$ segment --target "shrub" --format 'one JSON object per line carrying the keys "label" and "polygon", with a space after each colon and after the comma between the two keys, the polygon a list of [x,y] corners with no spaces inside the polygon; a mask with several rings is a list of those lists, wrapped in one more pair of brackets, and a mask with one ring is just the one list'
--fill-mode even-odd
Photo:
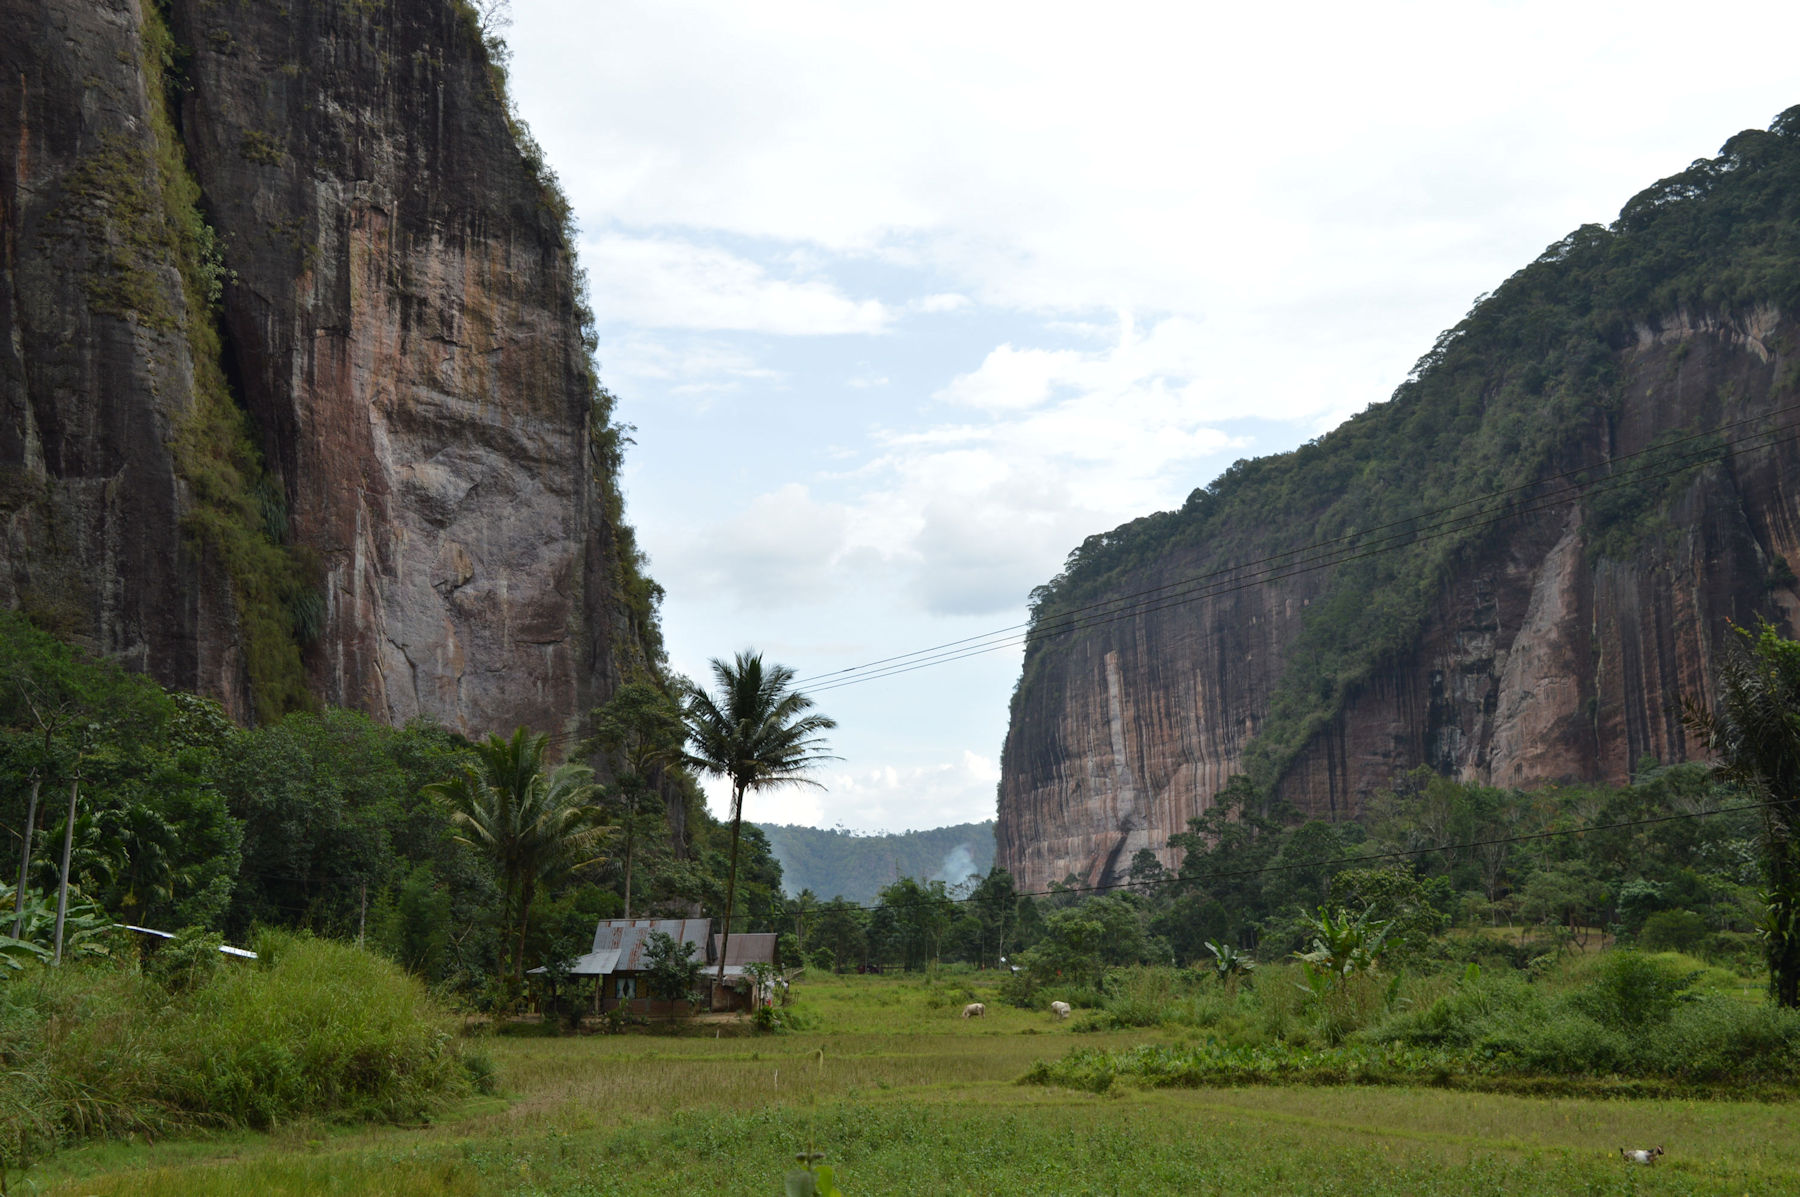
{"label": "shrub", "polygon": [[1686,952],[1695,950],[1708,936],[1709,928],[1703,916],[1688,910],[1666,910],[1653,913],[1646,919],[1638,936],[1638,943],[1647,951],[1671,950]]}
{"label": "shrub", "polygon": [[1638,952],[1623,950],[1610,953],[1603,960],[1592,983],[1573,998],[1575,1008],[1606,1027],[1632,1029],[1667,1021],[1681,995],[1699,975],[1699,970],[1687,968],[1678,962]]}
{"label": "shrub", "polygon": [[166,1132],[195,1125],[269,1126],[294,1116],[414,1122],[457,1095],[493,1088],[492,1064],[453,1041],[445,1012],[430,999],[421,983],[376,954],[346,945],[287,935],[260,938],[261,960],[214,963],[207,937],[196,933],[163,948],[176,951],[145,974],[110,961],[31,969],[0,985],[0,1062],[8,1081],[0,1087],[0,1168],[19,1167],[59,1145],[82,1139]]}
{"label": "shrub", "polygon": [[223,969],[214,982],[197,991],[181,1017],[167,1023],[172,1055],[183,1061],[172,1087],[184,1108],[230,1122],[265,1127],[296,1114],[389,1121],[417,1121],[444,1099],[467,1091],[468,1082],[443,1013],[418,980],[376,954],[343,944],[301,936],[264,936],[259,942],[270,954],[252,966]]}

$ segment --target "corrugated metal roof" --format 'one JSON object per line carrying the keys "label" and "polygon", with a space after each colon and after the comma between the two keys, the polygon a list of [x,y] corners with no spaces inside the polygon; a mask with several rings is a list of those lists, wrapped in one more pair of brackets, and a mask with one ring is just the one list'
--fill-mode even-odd
{"label": "corrugated metal roof", "polygon": [[[615,948],[600,952],[589,952],[577,958],[570,967],[570,974],[576,976],[604,976],[614,971],[620,954]],[[541,966],[527,971],[532,975],[542,975],[548,970]]]}
{"label": "corrugated metal roof", "polygon": [[703,918],[643,920],[603,920],[598,924],[594,939],[594,952],[617,950],[619,959],[613,971],[630,972],[643,971],[649,967],[644,954],[651,932],[661,932],[669,935],[679,943],[694,944],[692,955],[704,962],[713,958],[708,950],[710,939],[711,920]]}
{"label": "corrugated metal roof", "polygon": [[[730,937],[726,962],[728,975],[732,967],[753,963],[774,963],[778,936],[774,933],[736,933]],[[714,935],[711,947],[711,960],[716,963],[719,957],[719,935]]]}

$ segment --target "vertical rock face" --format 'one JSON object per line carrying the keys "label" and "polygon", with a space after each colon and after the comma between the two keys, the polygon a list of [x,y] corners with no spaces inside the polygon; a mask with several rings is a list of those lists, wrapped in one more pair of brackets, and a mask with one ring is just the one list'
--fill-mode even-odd
{"label": "vertical rock face", "polygon": [[1522,787],[1573,781],[1623,782],[1641,759],[1686,759],[1683,702],[1708,703],[1715,664],[1737,625],[1767,618],[1792,634],[1800,608],[1793,563],[1800,560],[1800,267],[1791,233],[1800,217],[1800,108],[1634,199],[1613,227],[1584,226],[1506,283],[1436,345],[1395,398],[1292,454],[1240,464],[1183,506],[1090,539],[1034,598],[1034,623],[1004,751],[996,833],[999,861],[1029,890],[1074,876],[1091,885],[1119,881],[1142,848],[1178,864],[1167,843],[1240,772],[1266,797],[1312,819],[1357,818],[1366,799],[1420,765],[1475,783]]}
{"label": "vertical rock face", "polygon": [[[1419,764],[1483,784],[1523,787],[1574,781],[1624,782],[1645,755],[1664,762],[1686,759],[1692,747],[1680,722],[1684,699],[1707,703],[1714,662],[1732,625],[1767,617],[1791,630],[1800,604],[1788,562],[1800,560],[1800,464],[1791,433],[1745,441],[1745,447],[1692,471],[1665,501],[1653,534],[1617,557],[1596,544],[1585,505],[1575,497],[1499,523],[1434,597],[1417,640],[1359,686],[1281,773],[1274,792],[1308,818],[1353,819],[1366,798]],[[1202,811],[1229,776],[1247,770],[1246,756],[1311,606],[1329,592],[1333,570],[1322,568],[1044,640],[1032,651],[1015,705],[1004,756],[997,831],[999,859],[1029,889],[1075,876],[1092,885],[1119,880],[1140,848],[1176,864],[1166,839]],[[1735,321],[1678,316],[1643,327],[1618,360],[1624,399],[1615,419],[1597,418],[1577,461],[1590,466],[1642,452],[1672,433],[1736,423],[1739,433],[1794,424],[1800,326],[1765,309]],[[1130,579],[1127,591],[1159,589],[1219,567],[1202,547],[1175,552]]]}
{"label": "vertical rock face", "polygon": [[177,426],[193,406],[195,362],[183,329],[192,319],[158,196],[152,116],[163,97],[151,91],[142,63],[143,18],[135,0],[90,3],[8,2],[0,13],[0,296],[0,600],[64,635],[76,637],[160,677],[221,695],[241,710],[247,703],[229,589],[218,563],[188,545],[180,529],[187,501],[171,447]]}
{"label": "vertical rock face", "polygon": [[[254,697],[241,656],[245,603],[231,604],[230,561],[212,565],[185,526],[195,505],[193,470],[175,451],[192,320],[216,321],[226,376],[249,421],[265,473],[257,496],[271,528],[308,566],[308,588],[288,601],[312,694],[395,722],[424,715],[476,734],[513,725],[558,726],[611,687],[626,634],[615,596],[621,550],[593,440],[609,418],[588,366],[588,335],[557,194],[519,147],[471,16],[451,0],[258,4],[173,0],[159,11],[131,0],[3,0],[30,32],[0,49],[6,247],[0,317],[6,373],[0,377],[0,514],[9,532],[0,562],[0,600],[28,607],[45,591],[59,596],[67,630],[134,657],[163,680],[224,695],[241,715]],[[154,176],[156,116],[172,124],[228,274],[216,313],[183,308],[179,255],[164,252],[143,274],[167,294],[170,328],[159,328],[141,303],[96,304],[85,263],[134,238],[134,215],[105,194],[87,224],[67,216],[86,170],[112,147]],[[166,89],[143,64],[163,21],[174,42]],[[86,579],[93,593],[57,584],[59,577]]]}

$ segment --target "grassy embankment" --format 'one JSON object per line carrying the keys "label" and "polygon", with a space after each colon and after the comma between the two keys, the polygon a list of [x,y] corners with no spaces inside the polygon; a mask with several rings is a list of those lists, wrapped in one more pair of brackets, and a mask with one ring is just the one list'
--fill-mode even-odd
{"label": "grassy embankment", "polygon": [[[1196,1032],[1181,1026],[1086,1032],[999,1003],[997,981],[963,976],[932,987],[916,978],[825,978],[797,986],[805,1029],[778,1036],[657,1036],[495,1039],[491,1045],[506,1098],[473,1099],[427,1127],[346,1130],[300,1119],[263,1136],[239,1133],[137,1146],[114,1143],[64,1153],[33,1175],[44,1193],[166,1195],[327,1193],[438,1194],[778,1193],[793,1152],[811,1146],[829,1153],[847,1193],[1074,1193],[1639,1194],[1773,1194],[1800,1191],[1800,1142],[1791,1105],[1750,1101],[1518,1096],[1430,1088],[1279,1086],[1171,1089],[1119,1082],[1103,1094],[1017,1082],[1037,1060],[1059,1060],[1073,1048],[1124,1049],[1140,1043],[1191,1044]],[[1618,1146],[1659,1143],[1669,1152],[1655,1169],[1622,1165]],[[965,1021],[956,1016],[969,992],[988,1000],[988,1017]]]}

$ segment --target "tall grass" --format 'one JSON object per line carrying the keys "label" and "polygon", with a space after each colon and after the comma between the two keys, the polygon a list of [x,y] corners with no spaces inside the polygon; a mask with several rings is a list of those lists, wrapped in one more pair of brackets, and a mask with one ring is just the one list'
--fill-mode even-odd
{"label": "tall grass", "polygon": [[185,1127],[238,1126],[266,1128],[295,1117],[351,1121],[414,1122],[472,1089],[485,1073],[480,1059],[452,1038],[450,1020],[418,981],[374,954],[330,941],[272,934],[259,940],[259,961],[232,961],[172,989],[134,968],[97,964],[17,973],[0,987],[0,1166],[21,1167],[56,1146],[83,1139],[162,1134]]}
{"label": "tall grass", "polygon": [[1730,976],[1680,955],[1620,951],[1576,962],[1536,980],[1527,973],[1473,969],[1419,978],[1355,973],[1340,984],[1302,984],[1300,970],[1277,966],[1259,971],[1254,987],[1211,1000],[1182,994],[1164,978],[1148,977],[1122,988],[1093,1019],[1135,1025],[1189,1026],[1200,1033],[1189,1046],[1154,1045],[1113,1052],[1078,1050],[1062,1061],[1037,1065],[1029,1080],[1101,1092],[1122,1076],[1150,1085],[1190,1086],[1268,1082],[1345,1083],[1417,1083],[1503,1089],[1691,1093],[1757,1090],[1792,1094],[1800,1084],[1800,1013],[1743,999]]}

